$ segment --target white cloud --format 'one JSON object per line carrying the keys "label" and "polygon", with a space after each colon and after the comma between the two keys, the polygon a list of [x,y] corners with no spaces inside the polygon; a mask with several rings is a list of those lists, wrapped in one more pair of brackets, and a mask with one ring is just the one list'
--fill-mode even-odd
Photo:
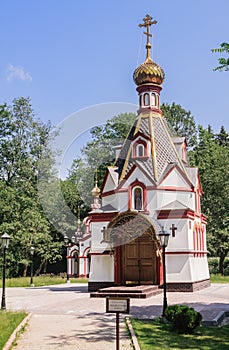
{"label": "white cloud", "polygon": [[11,64],[8,64],[6,72],[7,72],[7,81],[12,81],[14,79],[18,79],[23,81],[27,81],[31,82],[32,80],[32,76],[28,73],[25,70],[22,66],[15,66]]}

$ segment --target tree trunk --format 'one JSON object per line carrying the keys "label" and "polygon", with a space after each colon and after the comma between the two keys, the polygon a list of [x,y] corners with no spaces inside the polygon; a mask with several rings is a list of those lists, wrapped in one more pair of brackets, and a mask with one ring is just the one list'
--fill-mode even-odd
{"label": "tree trunk", "polygon": [[46,274],[47,268],[47,259],[44,263],[44,269],[43,270],[44,274]]}
{"label": "tree trunk", "polygon": [[26,277],[27,273],[27,269],[28,265],[26,263],[23,268],[23,277]]}
{"label": "tree trunk", "polygon": [[45,262],[45,260],[41,260],[40,264],[35,273],[35,276],[38,276],[40,273],[42,269]]}
{"label": "tree trunk", "polygon": [[224,275],[224,271],[223,264],[225,259],[225,255],[220,255],[219,260],[219,273],[223,276]]}

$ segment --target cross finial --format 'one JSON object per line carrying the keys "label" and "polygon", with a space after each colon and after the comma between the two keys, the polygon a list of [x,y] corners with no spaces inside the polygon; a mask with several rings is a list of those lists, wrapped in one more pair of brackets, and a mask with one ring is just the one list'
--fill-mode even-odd
{"label": "cross finial", "polygon": [[95,185],[99,184],[98,183],[98,175],[99,171],[100,170],[96,169],[95,174]]}
{"label": "cross finial", "polygon": [[78,212],[78,227],[79,227],[81,222],[80,217],[80,215],[81,209],[79,205],[77,210]]}
{"label": "cross finial", "polygon": [[145,18],[143,18],[144,23],[143,24],[139,24],[139,27],[146,27],[146,32],[143,33],[147,36],[146,50],[147,48],[147,58],[150,58],[150,53],[151,45],[149,39],[151,36],[152,38],[152,34],[150,34],[149,30],[150,26],[157,23],[157,21],[155,20],[152,21],[153,18],[149,15],[147,14]]}

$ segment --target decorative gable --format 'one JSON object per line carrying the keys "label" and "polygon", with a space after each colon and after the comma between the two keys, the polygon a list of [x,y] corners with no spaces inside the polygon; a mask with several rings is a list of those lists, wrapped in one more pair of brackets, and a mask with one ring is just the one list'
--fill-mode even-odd
{"label": "decorative gable", "polygon": [[118,174],[116,171],[117,167],[113,167],[111,166],[107,168],[107,170],[103,183],[101,193],[110,192],[110,191],[114,191],[115,187],[116,189],[118,185]]}
{"label": "decorative gable", "polygon": [[176,189],[191,190],[193,186],[192,185],[189,179],[180,169],[176,164],[170,164],[165,171],[158,187],[159,189],[163,188],[170,189]]}

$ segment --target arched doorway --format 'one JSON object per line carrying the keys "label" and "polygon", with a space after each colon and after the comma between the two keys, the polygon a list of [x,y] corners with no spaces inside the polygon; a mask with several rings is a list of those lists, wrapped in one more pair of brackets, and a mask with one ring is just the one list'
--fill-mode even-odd
{"label": "arched doorway", "polygon": [[121,265],[121,281],[123,285],[132,284],[138,284],[136,285],[145,284],[158,284],[158,263],[156,253],[156,245],[149,233],[144,233],[142,236],[134,240],[129,243],[122,246],[121,253],[122,258]]}
{"label": "arched doorway", "polygon": [[157,251],[159,250],[159,243],[157,239],[153,225],[147,217],[147,216],[136,211],[131,211],[129,210],[120,214],[109,223],[108,227],[110,234],[110,238],[111,244],[115,252],[115,284],[120,285],[125,285],[132,284],[136,285],[143,284],[159,284],[159,275],[160,261],[157,255]]}
{"label": "arched doorway", "polygon": [[74,252],[73,256],[74,260],[73,272],[73,276],[78,277],[79,277],[79,257],[78,252]]}

